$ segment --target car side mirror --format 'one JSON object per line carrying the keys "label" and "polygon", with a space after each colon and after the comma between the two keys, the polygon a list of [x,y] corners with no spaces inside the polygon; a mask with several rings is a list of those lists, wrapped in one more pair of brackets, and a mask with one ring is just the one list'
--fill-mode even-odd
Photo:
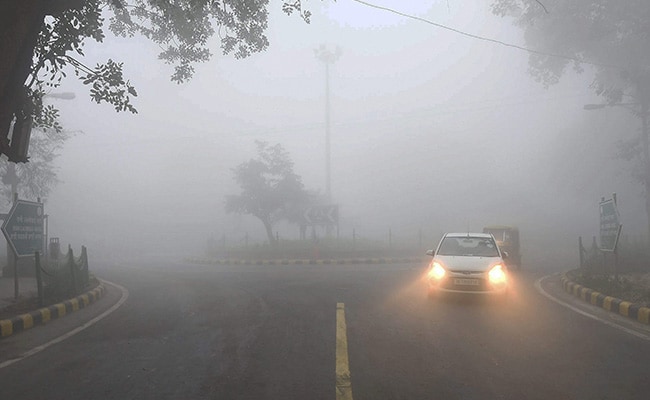
{"label": "car side mirror", "polygon": [[426,255],[433,256],[434,256],[434,250],[427,250],[426,253]]}

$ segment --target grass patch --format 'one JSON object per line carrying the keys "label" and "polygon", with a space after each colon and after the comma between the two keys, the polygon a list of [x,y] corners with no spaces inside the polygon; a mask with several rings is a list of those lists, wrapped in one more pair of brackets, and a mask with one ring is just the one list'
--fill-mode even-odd
{"label": "grass patch", "polygon": [[618,280],[612,275],[596,274],[591,274],[578,270],[572,272],[568,277],[576,283],[601,293],[605,295],[614,297],[643,306],[650,306],[650,286],[632,274],[620,274]]}

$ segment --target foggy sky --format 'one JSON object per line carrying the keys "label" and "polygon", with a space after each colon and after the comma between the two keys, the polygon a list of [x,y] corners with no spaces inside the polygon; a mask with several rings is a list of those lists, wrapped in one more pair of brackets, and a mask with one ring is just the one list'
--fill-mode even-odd
{"label": "foggy sky", "polygon": [[[480,230],[486,224],[519,224],[526,247],[562,244],[564,253],[573,255],[577,235],[597,235],[598,199],[617,191],[625,233],[642,233],[645,225],[640,189],[630,180],[626,163],[613,158],[615,141],[623,129],[635,133],[635,120],[619,110],[583,111],[583,104],[601,102],[588,87],[593,77],[588,68],[582,75],[567,74],[560,83],[546,90],[527,75],[528,53],[473,39],[347,1],[308,4],[314,13],[310,26],[298,18],[285,16],[276,2],[271,5],[268,51],[243,60],[221,55],[215,40],[213,61],[196,66],[196,76],[182,86],[169,81],[173,69],[157,60],[158,47],[145,40],[108,37],[104,44],[86,43],[86,63],[92,65],[110,58],[125,62],[125,74],[138,91],[136,116],[114,112],[110,106],[90,103],[86,87],[69,78],[59,90],[76,92],[75,101],[57,101],[66,129],[78,132],[66,145],[58,162],[61,181],[45,204],[50,218],[50,236],[61,236],[62,242],[113,249],[169,249],[173,244],[186,253],[199,252],[209,236],[240,238],[247,232],[260,241],[264,239],[261,223],[251,217],[224,214],[224,196],[238,192],[230,169],[254,156],[255,139],[281,144],[288,150],[307,189],[325,191],[325,68],[313,53],[323,43],[341,48],[343,54],[331,69],[332,167],[332,194],[341,209],[341,234],[349,236],[353,228],[362,236],[383,239],[390,227],[397,239],[414,240],[420,228],[433,244],[444,231]],[[492,15],[486,1],[375,1],[454,28],[524,46],[523,33],[509,21]],[[283,237],[297,238],[296,228],[281,227]]]}

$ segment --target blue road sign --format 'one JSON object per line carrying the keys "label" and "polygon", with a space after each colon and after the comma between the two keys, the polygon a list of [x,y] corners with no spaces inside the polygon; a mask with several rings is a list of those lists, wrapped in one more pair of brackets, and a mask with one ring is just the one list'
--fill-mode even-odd
{"label": "blue road sign", "polygon": [[43,246],[44,220],[43,204],[39,203],[19,200],[14,204],[1,227],[2,231],[11,247],[17,257],[26,256],[33,256],[36,251],[42,251]]}

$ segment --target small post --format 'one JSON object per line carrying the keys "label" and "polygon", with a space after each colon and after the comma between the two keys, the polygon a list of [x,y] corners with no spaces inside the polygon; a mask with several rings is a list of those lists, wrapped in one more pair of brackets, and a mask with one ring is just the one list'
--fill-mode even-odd
{"label": "small post", "polygon": [[49,222],[49,218],[48,214],[44,214],[45,230],[45,239],[43,253],[44,254],[46,255],[45,260],[47,266],[49,258],[48,256],[49,252],[48,251],[49,242],[48,238]]}
{"label": "small post", "polygon": [[581,270],[584,266],[584,250],[581,236],[579,236],[579,260],[579,267]]}
{"label": "small post", "polygon": [[89,269],[87,252],[87,248],[84,246],[82,246],[81,259],[82,267],[82,271],[83,287],[87,286],[89,282]]}
{"label": "small post", "polygon": [[19,296],[19,287],[18,266],[18,257],[16,253],[13,253],[12,262],[13,262],[14,282],[14,300],[17,301]]}
{"label": "small post", "polygon": [[614,265],[614,276],[617,283],[619,282],[618,273],[618,250],[615,248],[613,252],[614,260],[613,259]]}
{"label": "small post", "polygon": [[44,298],[42,278],[41,271],[40,254],[37,250],[35,253],[35,270],[37,286],[38,298],[38,303],[39,307],[44,307]]}
{"label": "small post", "polygon": [[[617,283],[618,281],[618,244],[621,233],[622,227],[622,225],[619,225],[616,240],[615,238],[614,252],[613,250],[614,256],[614,269],[615,279]],[[615,192],[614,195],[615,197]]]}
{"label": "small post", "polygon": [[75,268],[73,252],[71,246],[69,246],[68,257],[68,265],[70,270],[71,282],[71,287],[72,295],[75,296],[77,295],[77,276]]}

